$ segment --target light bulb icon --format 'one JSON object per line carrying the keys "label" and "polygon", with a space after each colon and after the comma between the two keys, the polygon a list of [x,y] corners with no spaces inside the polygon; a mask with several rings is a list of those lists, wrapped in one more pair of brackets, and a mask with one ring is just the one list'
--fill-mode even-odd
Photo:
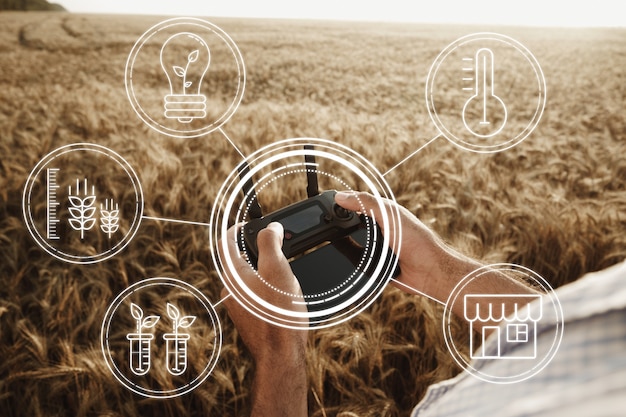
{"label": "light bulb icon", "polygon": [[169,81],[170,93],[164,97],[164,116],[169,119],[176,119],[181,123],[189,123],[193,120],[206,117],[206,96],[201,93],[202,82],[210,64],[210,51],[206,42],[198,35],[188,32],[182,32],[171,36],[163,44],[160,53],[160,63]]}
{"label": "light bulb icon", "polygon": [[463,108],[462,113],[463,122],[467,130],[476,136],[482,138],[489,138],[499,133],[505,126],[507,119],[507,109],[502,99],[495,94],[495,79],[494,72],[495,64],[493,51],[488,48],[479,48],[475,54],[475,68],[474,72],[475,86],[474,95],[468,99]]}

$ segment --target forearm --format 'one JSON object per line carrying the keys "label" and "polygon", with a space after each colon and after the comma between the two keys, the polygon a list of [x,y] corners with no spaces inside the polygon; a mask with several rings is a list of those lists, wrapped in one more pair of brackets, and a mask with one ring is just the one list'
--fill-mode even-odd
{"label": "forearm", "polygon": [[[222,296],[229,315],[254,359],[256,367],[252,390],[252,407],[251,416],[256,417],[303,417],[307,415],[307,400],[306,349],[308,338],[308,320],[302,317],[300,327],[290,328],[282,327],[264,320],[259,316],[253,315],[225,289]],[[236,238],[238,227],[232,227],[229,231],[227,253],[224,253],[224,246],[219,246],[223,259],[227,256],[235,263],[238,275],[255,294],[266,302],[282,309],[296,309],[297,314],[307,312],[305,303],[294,304],[293,294],[303,300],[299,284],[281,250],[283,238],[283,227],[278,223],[272,223],[258,233],[257,242],[259,249],[258,270],[254,271],[247,262],[237,255],[239,251]],[[264,277],[276,287],[271,288],[264,280],[258,277]]]}
{"label": "forearm", "polygon": [[307,397],[308,385],[304,360],[299,358],[286,360],[280,356],[257,362],[252,395],[252,417],[307,417]]}
{"label": "forearm", "polygon": [[[449,296],[464,278],[479,268],[483,268],[475,279],[464,280],[461,288],[455,289],[463,295],[485,295],[506,297],[507,302],[502,304],[506,316],[513,314],[516,308],[521,308],[534,298],[527,295],[531,294],[539,294],[531,286],[514,278],[495,268],[491,269],[477,261],[459,253],[441,243],[439,252],[440,260],[438,264],[442,266],[439,271],[440,276],[434,281],[439,284],[433,291],[437,292],[438,299],[446,302]],[[466,305],[462,302],[455,302],[448,306],[458,317],[465,318],[466,308],[477,310],[478,306]],[[474,328],[479,331],[482,326],[497,326],[499,322],[489,321],[477,321]],[[489,303],[489,299],[478,297],[473,302],[478,304]],[[480,307],[482,311],[489,311],[489,305]]]}
{"label": "forearm", "polygon": [[[444,303],[457,285],[462,279],[474,271],[486,265],[457,251],[442,241],[439,237],[434,237],[432,254],[434,266],[430,272],[429,276],[424,283],[424,291],[434,298]],[[470,283],[465,286],[464,292],[476,294],[482,293],[487,294],[519,294],[536,293],[531,287],[497,270],[481,274],[481,279]]]}

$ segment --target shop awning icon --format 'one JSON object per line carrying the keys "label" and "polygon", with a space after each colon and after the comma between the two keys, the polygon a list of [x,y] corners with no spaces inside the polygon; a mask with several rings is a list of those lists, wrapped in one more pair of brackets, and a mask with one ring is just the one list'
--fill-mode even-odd
{"label": "shop awning icon", "polygon": [[[534,359],[536,355],[536,335],[537,323],[542,316],[541,294],[469,294],[464,296],[464,318],[470,323],[470,336],[476,329],[481,335],[482,344],[477,350],[473,344],[473,337],[470,337],[470,352],[473,359]],[[506,356],[502,356],[504,352],[508,352]],[[495,339],[488,341],[488,337]],[[517,349],[523,345],[524,349]]]}

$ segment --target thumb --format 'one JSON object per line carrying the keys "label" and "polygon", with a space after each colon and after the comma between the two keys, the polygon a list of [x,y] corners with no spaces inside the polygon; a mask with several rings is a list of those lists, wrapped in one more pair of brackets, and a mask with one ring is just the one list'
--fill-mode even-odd
{"label": "thumb", "polygon": [[[362,212],[367,215],[371,215],[372,211],[375,218],[379,219],[381,216],[379,200],[371,194],[366,192],[358,192],[350,191],[352,192],[341,191],[336,193],[335,198],[336,203],[342,207],[351,211]],[[382,203],[386,206],[386,201],[381,199]]]}
{"label": "thumb", "polygon": [[[380,228],[382,232],[388,239],[391,243],[390,245],[395,252],[396,239],[399,235],[397,234],[400,217],[400,207],[390,200],[385,198],[375,196],[367,192],[349,191],[341,191],[336,193],[335,198],[335,202],[342,207],[349,210],[359,212],[368,216],[372,216]],[[390,230],[386,230],[386,226],[383,222],[383,210],[390,220]]]}
{"label": "thumb", "polygon": [[[257,234],[257,242],[258,252],[257,269],[258,273],[266,283],[262,285],[265,289],[265,299],[269,302],[282,308],[307,311],[304,303],[293,304],[292,296],[297,296],[300,301],[304,301],[301,288],[299,282],[295,276],[288,261],[282,251],[282,247],[284,235],[283,225],[277,222],[273,222],[269,224]],[[274,290],[269,291],[268,282]]]}
{"label": "thumb", "polygon": [[284,285],[290,285],[293,275],[290,266],[282,251],[282,245],[284,234],[283,226],[277,222],[272,222],[266,226],[266,228],[260,231],[257,236],[258,258],[257,265],[259,274],[267,280],[271,281],[273,285],[280,287]]}
{"label": "thumb", "polygon": [[275,222],[270,223],[257,234],[257,245],[260,258],[262,254],[275,254],[282,251],[282,243],[284,235],[284,230],[282,224]]}

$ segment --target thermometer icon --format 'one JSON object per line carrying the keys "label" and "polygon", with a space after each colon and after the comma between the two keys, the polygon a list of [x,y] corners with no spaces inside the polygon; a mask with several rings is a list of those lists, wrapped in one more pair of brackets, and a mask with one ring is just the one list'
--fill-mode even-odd
{"label": "thermometer icon", "polygon": [[481,48],[476,51],[475,56],[475,67],[474,72],[475,86],[474,95],[468,99],[463,108],[462,113],[463,122],[467,130],[478,137],[485,138],[491,137],[499,133],[505,126],[507,119],[507,109],[502,99],[495,94],[494,59],[493,51],[488,48]]}

